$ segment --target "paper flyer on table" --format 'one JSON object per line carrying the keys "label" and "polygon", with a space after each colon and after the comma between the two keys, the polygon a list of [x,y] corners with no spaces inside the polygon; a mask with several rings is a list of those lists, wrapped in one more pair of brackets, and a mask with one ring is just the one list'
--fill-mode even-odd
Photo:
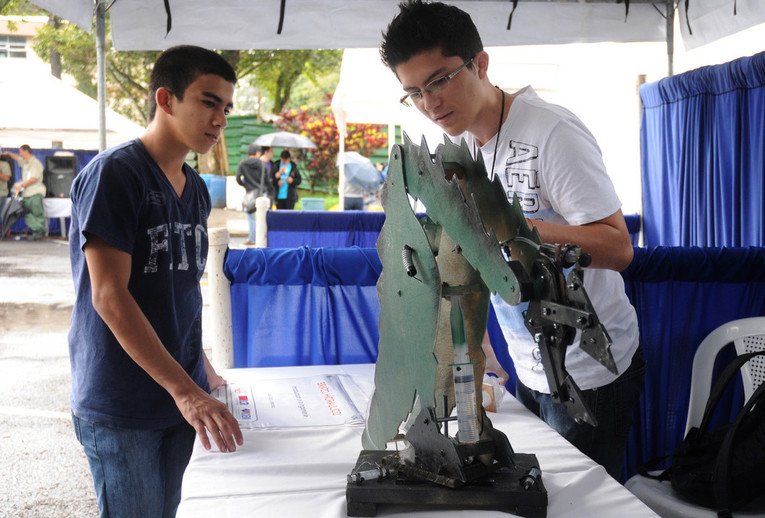
{"label": "paper flyer on table", "polygon": [[345,385],[351,387],[356,386],[348,375],[322,375],[302,378],[262,380],[247,382],[231,382],[213,392],[215,397],[226,404],[242,428],[282,428],[289,427],[347,425],[363,425],[364,419],[348,395]]}

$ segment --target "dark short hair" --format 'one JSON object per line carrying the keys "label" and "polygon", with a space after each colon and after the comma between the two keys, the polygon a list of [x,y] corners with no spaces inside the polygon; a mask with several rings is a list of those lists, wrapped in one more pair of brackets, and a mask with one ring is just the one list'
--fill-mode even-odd
{"label": "dark short hair", "polygon": [[248,146],[247,154],[251,156],[254,155],[258,155],[256,154],[262,153],[263,149],[261,146],[253,143]]}
{"label": "dark short hair", "polygon": [[469,15],[457,7],[438,2],[428,3],[418,0],[411,0],[399,4],[400,13],[391,21],[383,35],[383,41],[380,48],[381,59],[386,66],[395,71],[395,67],[422,52],[440,48],[445,57],[459,56],[466,61],[473,57],[484,48],[478,31]]}
{"label": "dark short hair", "polygon": [[32,153],[32,148],[27,144],[25,144],[20,146],[19,150],[23,150],[29,153]]}
{"label": "dark short hair", "polygon": [[221,56],[216,52],[196,46],[188,45],[178,45],[165,50],[158,58],[152,71],[149,87],[149,121],[153,120],[156,112],[156,102],[155,95],[158,89],[164,87],[170,90],[178,99],[182,99],[186,89],[192,83],[201,75],[210,74],[215,74],[236,85],[237,80],[236,73],[231,65]]}
{"label": "dark short hair", "polygon": [[282,151],[280,157],[283,159],[287,159],[291,158],[291,155],[289,151],[285,149],[285,150]]}

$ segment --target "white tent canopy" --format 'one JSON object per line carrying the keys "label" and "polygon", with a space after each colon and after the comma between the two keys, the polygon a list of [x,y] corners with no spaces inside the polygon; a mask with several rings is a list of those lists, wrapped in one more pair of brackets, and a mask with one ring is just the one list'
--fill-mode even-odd
{"label": "white tent canopy", "polygon": [[[3,101],[0,111],[0,144],[4,147],[17,147],[26,143],[35,148],[52,148],[55,143],[61,143],[61,147],[72,149],[99,149],[98,102],[90,97],[51,75],[44,66],[24,60],[2,59],[0,63],[0,97]],[[106,116],[108,146],[112,146],[136,137],[142,132],[143,127],[108,109]]]}
{"label": "white tent canopy", "polygon": [[[374,48],[379,45],[382,33],[398,10],[399,0],[185,0],[179,2],[162,2],[158,0],[115,0],[109,4],[113,45],[117,50],[157,50],[180,44],[193,44],[216,49]],[[686,49],[694,48],[765,22],[765,0],[631,0],[627,14],[624,0],[520,0],[512,16],[511,30],[507,29],[513,3],[506,0],[445,0],[469,13],[477,26],[485,46],[535,45],[604,42],[666,42],[670,56],[674,40],[672,19],[667,20],[667,12],[679,11],[681,35]],[[360,103],[347,93],[351,91],[348,85],[337,89],[340,99],[333,107],[342,133],[346,122],[356,121],[405,124],[397,108],[368,96]],[[93,27],[94,5],[108,5],[104,0],[32,0],[39,6],[86,29]],[[382,81],[390,81],[390,75],[376,74]],[[367,115],[357,117],[352,114],[362,111]],[[343,64],[344,71],[353,65]]]}
{"label": "white tent canopy", "polygon": [[[184,43],[219,49],[361,48],[378,46],[384,29],[397,11],[398,0],[285,0],[281,11],[282,0],[186,0],[166,3],[156,0],[118,0],[109,2],[114,46],[117,50],[157,50]],[[506,30],[513,3],[506,0],[446,0],[469,13],[475,22],[486,46],[496,46],[571,43],[610,41],[627,42],[666,41],[665,5],[674,0],[632,0],[625,20],[625,4],[610,0],[520,0],[512,18],[512,30]],[[689,0],[688,17],[693,35],[689,34],[686,23],[685,2],[680,2],[681,29],[686,48],[702,45],[756,24],[765,22],[765,1],[754,0]],[[94,0],[32,0],[39,6],[88,30],[93,26]]]}

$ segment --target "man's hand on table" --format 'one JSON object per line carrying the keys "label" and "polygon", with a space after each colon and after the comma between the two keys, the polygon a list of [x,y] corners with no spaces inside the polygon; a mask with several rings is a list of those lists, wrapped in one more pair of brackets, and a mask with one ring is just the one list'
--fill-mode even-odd
{"label": "man's hand on table", "polygon": [[241,446],[243,442],[243,435],[237,421],[225,405],[202,390],[198,389],[192,393],[176,400],[176,404],[186,420],[196,431],[202,444],[206,450],[211,450],[210,435],[221,452],[235,452],[237,445]]}

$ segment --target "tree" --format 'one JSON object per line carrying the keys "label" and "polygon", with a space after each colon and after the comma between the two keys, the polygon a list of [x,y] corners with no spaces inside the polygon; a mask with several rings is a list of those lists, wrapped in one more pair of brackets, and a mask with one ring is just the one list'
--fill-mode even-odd
{"label": "tree", "polygon": [[46,15],[48,13],[26,0],[0,0],[0,15]]}
{"label": "tree", "polygon": [[[330,111],[331,95],[327,94],[324,110],[309,110],[306,106],[299,109],[284,109],[281,114],[282,118],[277,124],[278,129],[301,134],[307,137],[317,146],[317,150],[300,150],[296,152],[296,159],[306,165],[304,169],[310,172],[309,180],[312,194],[317,184],[329,180],[336,185],[339,173],[336,163],[339,151],[339,134],[334,117]],[[374,124],[347,124],[347,134],[344,147],[348,151],[356,151],[367,156],[373,152],[386,146],[388,139],[385,126]]]}
{"label": "tree", "polygon": [[279,51],[265,51],[270,55],[261,57],[250,65],[257,81],[258,85],[270,92],[273,100],[272,113],[280,113],[288,104],[293,88],[300,77],[307,77],[315,84],[318,79],[339,69],[342,58],[342,50],[281,50]]}
{"label": "tree", "polygon": [[[292,89],[300,78],[308,78],[313,81],[333,73],[339,69],[342,56],[341,50],[236,50],[220,52],[236,69],[239,79],[253,75],[260,90],[266,92],[272,111],[277,113],[289,105]],[[147,94],[151,67],[160,52],[154,51],[116,51],[112,48],[109,16],[107,12],[106,25],[106,94],[109,107],[135,121],[146,125],[148,112]],[[46,62],[55,61],[60,54],[62,72],[74,77],[80,90],[95,98],[97,89],[96,50],[95,35],[72,24],[53,22],[41,29],[33,43],[33,50]],[[39,9],[21,0],[0,0],[0,13],[41,14]],[[261,106],[256,107],[259,113]]]}
{"label": "tree", "polygon": [[[105,65],[106,73],[106,90],[107,104],[114,110],[143,125],[148,122],[148,89],[151,67],[159,54],[158,51],[139,52],[135,51],[114,51],[107,40]],[[45,61],[49,63],[53,52],[60,54],[62,70],[74,78],[77,83],[77,88],[93,98],[97,98],[97,61],[95,36],[72,24],[62,23],[58,27],[48,24],[40,30],[33,43],[34,51]]]}

